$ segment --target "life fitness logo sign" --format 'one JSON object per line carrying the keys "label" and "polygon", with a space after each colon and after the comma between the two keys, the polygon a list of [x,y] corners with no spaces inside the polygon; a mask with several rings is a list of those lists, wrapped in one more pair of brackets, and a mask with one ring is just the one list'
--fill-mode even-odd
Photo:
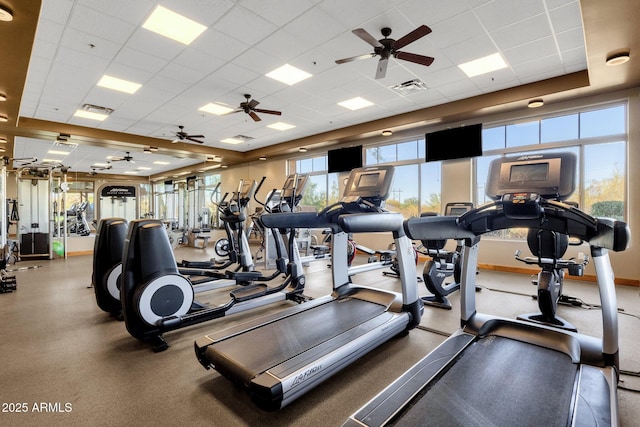
{"label": "life fitness logo sign", "polygon": [[133,186],[105,186],[101,191],[101,197],[136,197],[136,188]]}

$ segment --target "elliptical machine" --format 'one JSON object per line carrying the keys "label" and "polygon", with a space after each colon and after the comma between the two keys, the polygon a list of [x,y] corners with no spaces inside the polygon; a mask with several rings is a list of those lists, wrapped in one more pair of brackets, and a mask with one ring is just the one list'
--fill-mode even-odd
{"label": "elliptical machine", "polygon": [[122,258],[125,239],[127,234],[128,224],[125,218],[104,218],[99,221],[94,243],[92,285],[94,289],[96,300],[99,308],[108,313],[113,317],[119,320],[123,320],[120,298],[120,284],[122,269]]}
{"label": "elliptical machine", "polygon": [[536,297],[540,312],[520,315],[518,319],[544,324],[571,331],[577,332],[576,327],[560,317],[556,313],[558,303],[563,303],[569,305],[581,305],[577,299],[562,294],[565,269],[573,276],[583,276],[584,270],[589,261],[588,256],[583,255],[582,259],[562,259],[569,245],[568,235],[549,230],[530,229],[527,235],[527,244],[534,257],[520,257],[520,250],[516,251],[515,259],[530,265],[534,264],[540,266],[542,269],[531,283],[537,286],[537,293]]}
{"label": "elliptical machine", "polygon": [[[209,307],[194,300],[194,284],[183,275],[184,269],[178,269],[170,244],[161,222],[157,220],[140,219],[130,223],[123,256],[122,269],[122,284],[120,288],[120,294],[126,328],[133,337],[152,345],[154,352],[164,351],[169,346],[162,336],[163,333],[276,302],[287,300],[299,303],[307,299],[303,294],[305,280],[299,260],[292,258],[284,268],[280,267],[275,275],[286,273],[284,281],[279,284],[271,286],[256,281],[269,280],[275,276],[266,277],[256,271],[226,272],[226,277],[235,280],[238,286],[229,292],[229,299],[222,305]],[[302,198],[296,191],[297,178],[286,181],[293,186],[282,190],[283,199],[292,205],[288,209],[293,209]],[[295,238],[288,239],[291,255],[297,252],[290,247],[295,243]],[[291,229],[284,229],[274,235],[293,233]]]}
{"label": "elliptical machine", "polygon": [[[423,240],[421,245],[418,249],[419,252],[432,258],[425,262],[423,270],[423,280],[428,290],[432,295],[421,297],[424,304],[435,307],[450,310],[452,306],[447,297],[450,294],[460,289],[461,275],[461,267],[462,255],[464,248],[462,241],[457,242],[455,250],[451,251],[444,250],[447,240],[444,239],[440,240]],[[446,203],[444,216],[459,216],[472,209],[474,203],[460,202],[454,203]],[[449,283],[444,283],[446,279],[453,276],[453,281]],[[420,216],[434,216],[434,213],[425,213]]]}

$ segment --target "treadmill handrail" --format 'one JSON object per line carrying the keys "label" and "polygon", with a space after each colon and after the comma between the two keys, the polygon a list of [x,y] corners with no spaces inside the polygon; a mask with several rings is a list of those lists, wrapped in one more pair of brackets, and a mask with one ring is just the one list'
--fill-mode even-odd
{"label": "treadmill handrail", "polygon": [[503,201],[492,202],[474,209],[458,217],[429,217],[411,218],[405,221],[405,230],[412,239],[423,240],[451,238],[458,239],[467,239],[496,230],[520,227],[525,227],[533,229],[544,229],[566,234],[571,237],[575,237],[587,242],[593,247],[598,247],[615,251],[622,251],[626,249],[630,240],[630,232],[626,223],[610,218],[593,217],[568,204],[551,200],[541,199],[539,205],[541,209],[536,217],[520,218],[514,217],[505,212]]}
{"label": "treadmill handrail", "polygon": [[403,225],[403,217],[400,213],[388,212],[381,212],[379,213],[345,214],[338,216],[338,223],[344,231],[357,233],[366,232],[391,232],[402,231]]}

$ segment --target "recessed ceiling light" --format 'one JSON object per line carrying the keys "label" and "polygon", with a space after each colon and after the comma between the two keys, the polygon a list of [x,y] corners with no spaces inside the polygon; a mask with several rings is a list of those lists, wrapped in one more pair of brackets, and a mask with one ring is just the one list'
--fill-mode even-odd
{"label": "recessed ceiling light", "polygon": [[244,140],[237,138],[226,138],[220,141],[221,142],[229,144],[238,144],[244,142]]}
{"label": "recessed ceiling light", "polygon": [[152,168],[148,167],[143,167],[141,166],[136,169],[138,170],[152,170]]}
{"label": "recessed ceiling light", "polygon": [[394,133],[390,130],[383,130],[382,133],[383,136],[390,136]]}
{"label": "recessed ceiling light", "polygon": [[4,152],[7,150],[3,147],[0,147],[0,152]]}
{"label": "recessed ceiling light", "polygon": [[0,137],[0,143],[7,143],[7,139],[4,137]]}
{"label": "recessed ceiling light", "polygon": [[367,100],[363,98],[359,97],[356,97],[345,101],[339,102],[338,105],[347,108],[351,110],[356,110],[370,106],[374,104]]}
{"label": "recessed ceiling light", "polygon": [[153,146],[149,147],[149,150],[153,152],[157,152],[159,150],[158,147],[154,147]]}
{"label": "recessed ceiling light", "polygon": [[308,151],[308,149],[304,147],[301,147],[297,150],[300,152],[304,153]]}
{"label": "recessed ceiling light", "polygon": [[65,156],[70,154],[70,152],[55,150],[50,150],[46,153],[48,154],[59,155],[63,155]]}
{"label": "recessed ceiling light", "polygon": [[544,105],[544,101],[541,99],[534,99],[536,100],[532,100],[528,103],[528,107],[531,108],[538,108],[543,106]]}
{"label": "recessed ceiling light", "polygon": [[266,126],[269,128],[270,128],[282,131],[294,128],[296,127],[293,125],[282,122],[277,122]]}
{"label": "recessed ceiling light", "polygon": [[615,53],[608,55],[606,59],[606,65],[610,66],[614,66],[623,64],[629,61],[630,57],[630,54],[628,50],[624,51],[619,51]]}
{"label": "recessed ceiling light", "polygon": [[134,93],[143,85],[133,82],[107,75],[103,75],[103,76],[96,85],[102,87],[130,94]]}
{"label": "recessed ceiling light", "polygon": [[144,148],[143,153],[146,154],[151,154],[151,150],[148,148]]}
{"label": "recessed ceiling light", "polygon": [[5,94],[0,93],[0,102],[3,102],[7,100],[7,98]]}
{"label": "recessed ceiling light", "polygon": [[134,170],[127,170],[129,171],[125,171],[124,174],[138,174],[138,171]]}
{"label": "recessed ceiling light", "polygon": [[209,103],[199,108],[199,111],[201,111],[209,113],[216,115],[223,115],[231,112],[235,109],[216,103]]}
{"label": "recessed ceiling light", "polygon": [[501,69],[506,68],[507,64],[499,53],[495,53],[490,55],[474,60],[458,65],[458,66],[468,77],[472,77],[484,74]]}
{"label": "recessed ceiling light", "polygon": [[109,163],[95,163],[91,166],[94,167],[107,167],[111,164]]}
{"label": "recessed ceiling light", "polygon": [[0,5],[0,21],[9,22],[13,20],[13,13],[10,9],[3,5]]}
{"label": "recessed ceiling light", "polygon": [[286,84],[291,85],[295,84],[312,76],[312,75],[288,64],[286,64],[266,74],[266,76],[279,81]]}
{"label": "recessed ceiling light", "polygon": [[143,25],[142,27],[149,30],[166,37],[184,44],[188,45],[207,29],[207,27],[161,6],[157,6],[155,10]]}
{"label": "recessed ceiling light", "polygon": [[268,158],[264,156],[260,156],[259,158],[258,156],[258,160],[262,161],[266,161],[267,159]]}
{"label": "recessed ceiling light", "polygon": [[153,164],[162,165],[168,165],[171,163],[167,161],[154,161]]}
{"label": "recessed ceiling light", "polygon": [[3,115],[0,115],[0,122],[8,122],[8,117]]}
{"label": "recessed ceiling light", "polygon": [[83,118],[100,121],[103,121],[109,116],[106,114],[97,113],[83,110],[77,110],[74,114],[74,116],[78,117]]}

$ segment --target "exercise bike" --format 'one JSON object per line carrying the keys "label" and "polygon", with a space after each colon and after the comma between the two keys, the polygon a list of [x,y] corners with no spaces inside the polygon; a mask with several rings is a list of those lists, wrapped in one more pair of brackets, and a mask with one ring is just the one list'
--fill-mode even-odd
{"label": "exercise bike", "polygon": [[565,269],[571,276],[583,276],[585,267],[589,261],[588,256],[583,255],[581,259],[562,259],[569,245],[568,235],[549,230],[530,229],[527,235],[527,243],[533,257],[520,257],[520,249],[515,254],[515,259],[530,265],[534,264],[543,268],[536,277],[532,279],[532,284],[537,285],[537,295],[533,298],[537,299],[540,312],[520,315],[518,319],[544,324],[571,331],[577,332],[576,327],[556,314],[558,304],[581,306],[580,300],[562,294]]}
{"label": "exercise bike", "polygon": [[[418,252],[431,258],[430,260],[426,261],[423,270],[423,280],[427,289],[432,294],[421,298],[424,304],[434,307],[446,309],[450,310],[452,306],[447,296],[460,289],[461,277],[461,265],[464,246],[462,241],[457,241],[456,247],[453,251],[445,250],[446,239],[439,240],[423,240],[417,250]],[[459,216],[472,209],[474,204],[465,202],[446,203],[444,213],[445,216]],[[436,216],[432,213],[425,213],[420,216]],[[444,281],[453,276],[453,281],[446,283]],[[476,291],[481,290],[477,286]]]}

